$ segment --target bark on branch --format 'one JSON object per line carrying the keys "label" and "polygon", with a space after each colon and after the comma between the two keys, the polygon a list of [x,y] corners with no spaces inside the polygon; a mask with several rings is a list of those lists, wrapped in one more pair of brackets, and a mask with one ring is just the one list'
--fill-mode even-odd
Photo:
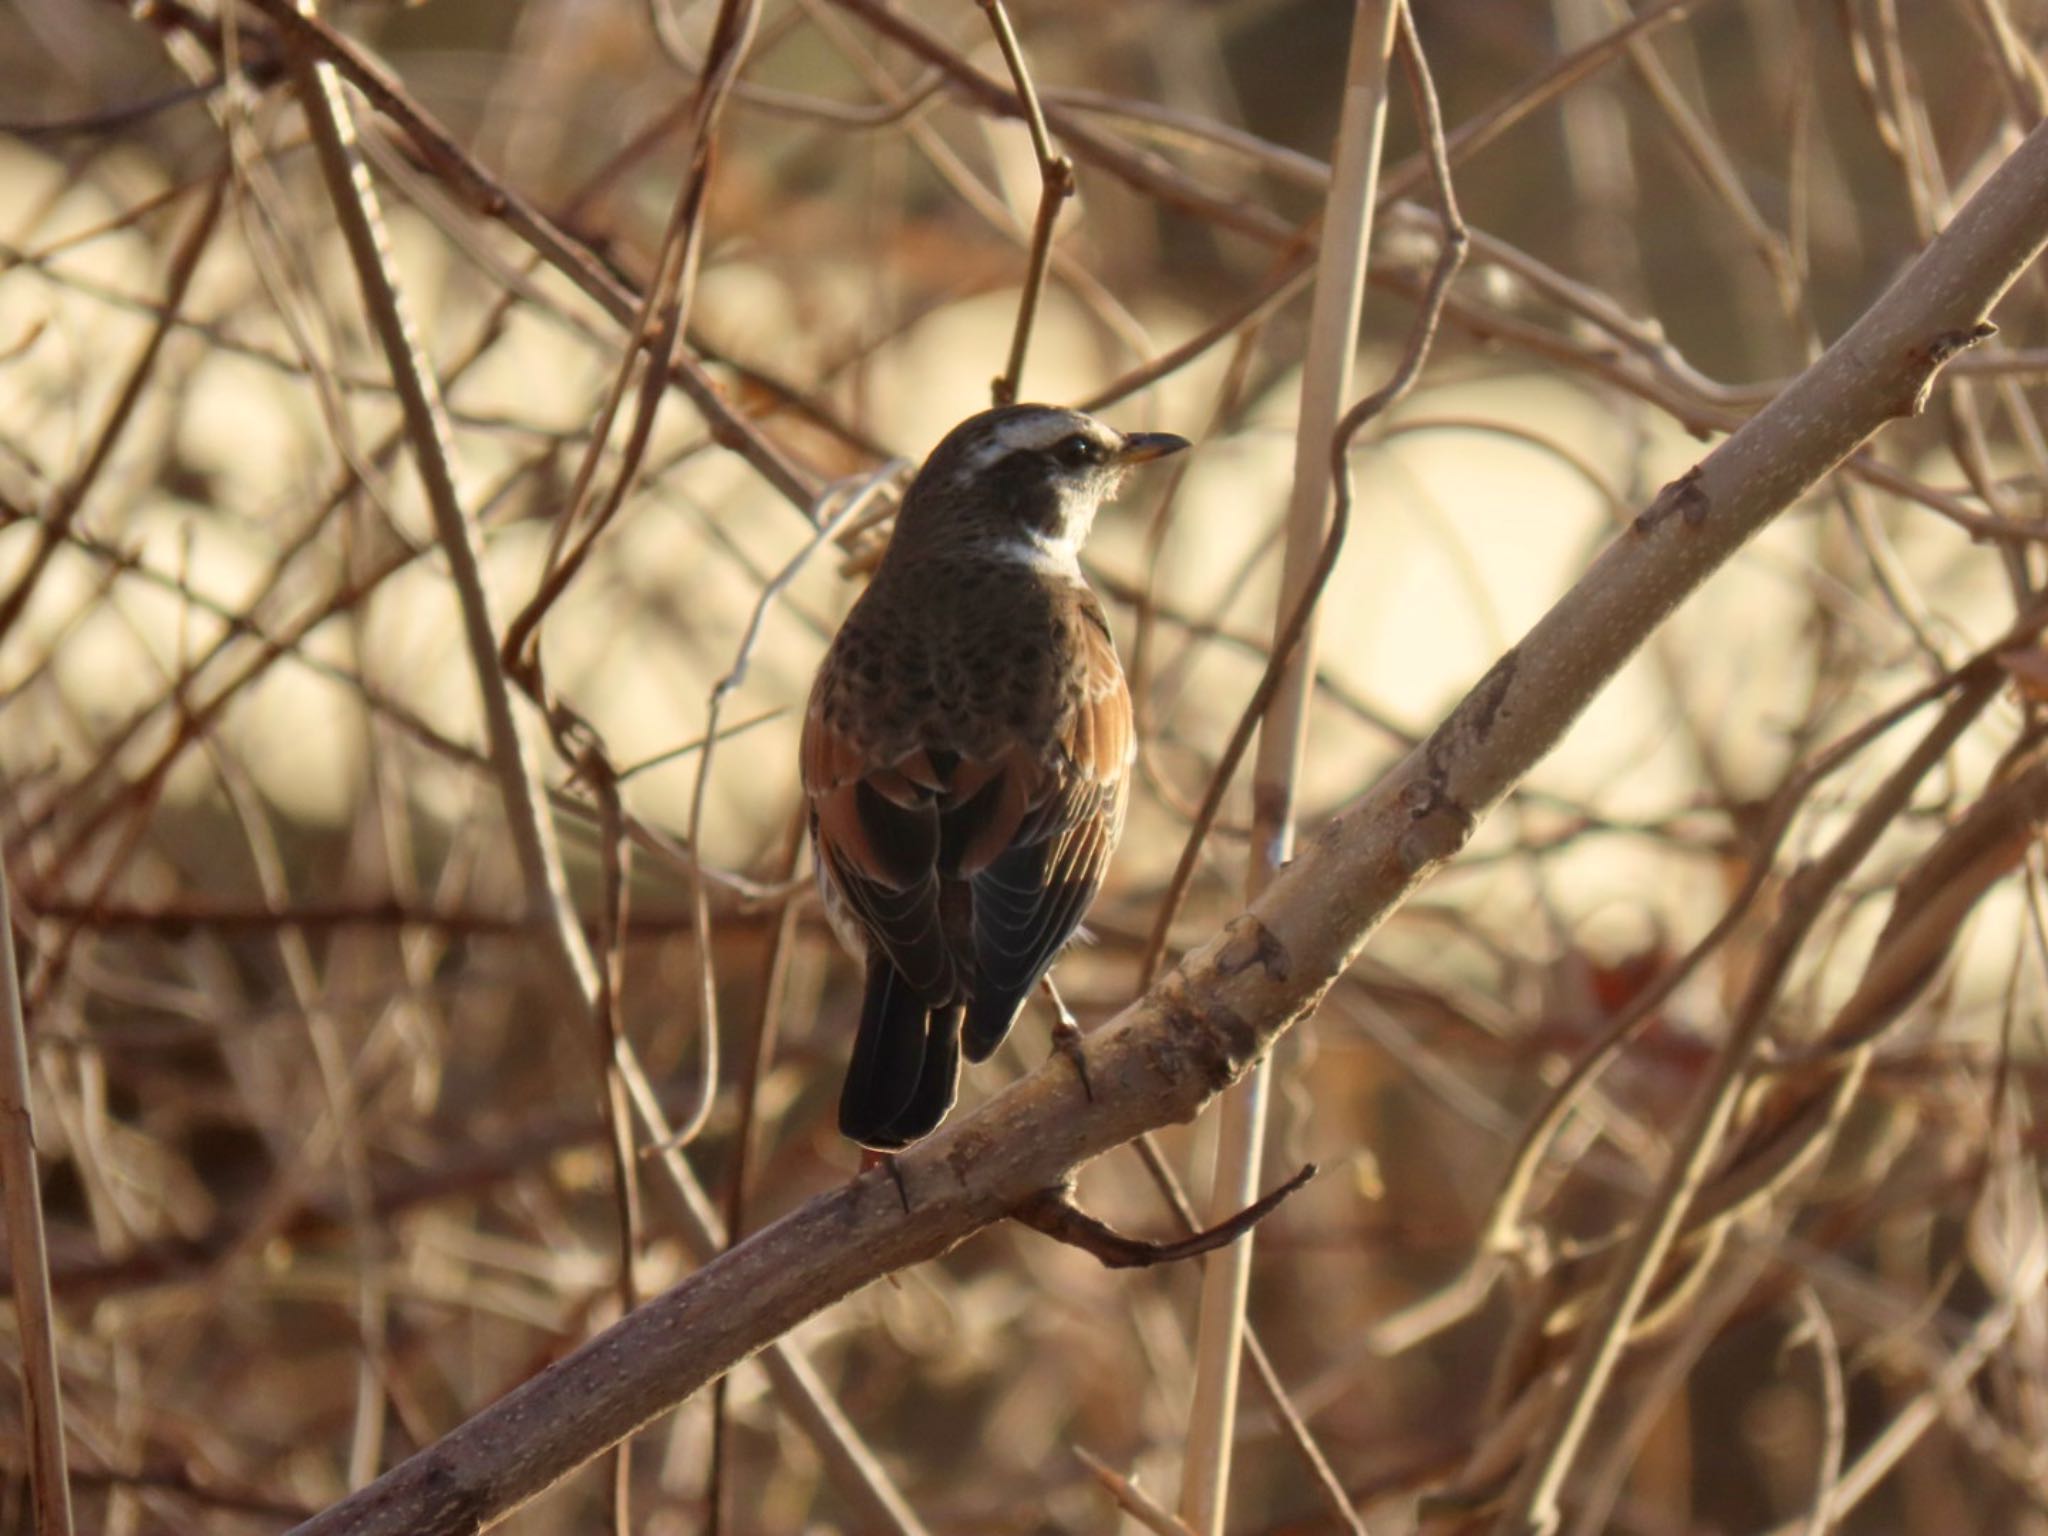
{"label": "bark on branch", "polygon": [[483,1529],[820,1310],[885,1274],[941,1254],[1067,1178],[1076,1167],[1149,1129],[1192,1118],[1315,1003],[1407,893],[1462,846],[1481,817],[1552,747],[1589,701],[1674,607],[1757,531],[1889,419],[1911,413],[1940,364],[1980,334],[1993,304],[2048,240],[2048,126],[2034,131],[1880,300],[1780,396],[1663,493],[1421,745],[1356,806],[1324,830],[1251,906],[1085,1044],[1091,1104],[1066,1060],[1054,1061],[896,1160],[912,1205],[906,1213],[888,1172],[876,1170],[813,1201],[724,1254],[371,1485],[299,1527],[310,1536],[435,1536]]}

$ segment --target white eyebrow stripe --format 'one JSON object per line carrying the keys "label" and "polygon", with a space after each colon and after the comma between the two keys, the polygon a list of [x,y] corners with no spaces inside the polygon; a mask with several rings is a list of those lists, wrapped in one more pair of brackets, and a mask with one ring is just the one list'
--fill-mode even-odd
{"label": "white eyebrow stripe", "polygon": [[1007,450],[1043,450],[1070,436],[1086,432],[1091,423],[1085,418],[1075,414],[1049,411],[1002,422],[996,426],[994,437]]}

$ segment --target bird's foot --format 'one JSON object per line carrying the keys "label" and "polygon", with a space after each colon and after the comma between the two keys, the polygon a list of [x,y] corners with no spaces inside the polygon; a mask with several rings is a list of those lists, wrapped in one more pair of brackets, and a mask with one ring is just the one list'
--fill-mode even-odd
{"label": "bird's foot", "polygon": [[909,1214],[911,1210],[911,1202],[903,1175],[895,1154],[863,1146],[861,1154],[861,1166],[857,1177],[863,1177],[878,1166],[886,1169],[895,1185],[904,1213]]}
{"label": "bird's foot", "polygon": [[1051,1039],[1054,1050],[1065,1057],[1072,1064],[1088,1101],[1094,1102],[1094,1095],[1084,1052],[1084,1034],[1077,1020],[1062,998],[1048,973],[1042,984],[1058,1015],[1051,1031]]}
{"label": "bird's foot", "polygon": [[1056,1022],[1050,1035],[1055,1052],[1065,1057],[1073,1066],[1088,1101],[1094,1103],[1094,1094],[1084,1051],[1085,1039],[1084,1033],[1070,1014]]}

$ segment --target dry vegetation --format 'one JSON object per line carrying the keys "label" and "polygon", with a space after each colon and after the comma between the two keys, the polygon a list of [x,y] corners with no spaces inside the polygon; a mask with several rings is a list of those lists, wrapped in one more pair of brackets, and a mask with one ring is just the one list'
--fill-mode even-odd
{"label": "dry vegetation", "polygon": [[[1395,58],[1353,400],[1404,378],[1406,398],[1349,424],[1355,499],[1320,602],[1304,756],[1224,761],[1274,634],[1319,246],[1354,15],[1336,0],[1016,0],[1012,16],[1050,137],[1035,151],[988,7],[963,0],[437,0],[417,8],[331,2],[309,29],[286,0],[11,0],[0,42],[0,805],[40,1184],[4,1149],[18,1330],[0,1334],[4,1529],[59,1529],[30,1467],[63,1450],[78,1529],[118,1535],[279,1531],[402,1462],[711,1257],[854,1175],[831,1118],[859,988],[813,900],[796,805],[795,718],[821,646],[879,543],[902,471],[1005,372],[1038,227],[1058,215],[1021,390],[1200,444],[1104,519],[1090,554],[1138,693],[1144,750],[1127,839],[1061,987],[1089,1025],[1129,1005],[1154,967],[1208,941],[1239,909],[1289,793],[1305,839],[1386,777],[1572,583],[1618,530],[1656,559],[1735,498],[1680,475],[1816,361],[2010,157],[2041,153],[2043,0],[1436,0],[1416,7],[1420,51]],[[1231,1444],[1230,1532],[1515,1530],[1557,1490],[1570,1533],[2048,1533],[2048,1234],[2040,1178],[2048,1087],[2048,892],[2043,889],[2048,283],[2021,272],[1984,346],[1969,331],[2048,229],[1985,253],[1956,323],[1895,356],[1834,357],[1834,379],[1934,380],[1921,410],[1815,481],[1885,410],[1799,462],[1796,420],[1728,470],[1774,520],[1620,670],[1555,750],[1451,808],[1500,806],[1276,1047],[1264,1186],[1312,1159],[1323,1174],[1257,1229],[1247,1315],[1285,1406],[1248,1377]],[[849,1296],[508,1519],[510,1531],[958,1533],[1169,1529],[1196,1387],[1197,1263],[1118,1271],[1012,1222]],[[1176,1233],[1162,1184],[1210,1185],[1215,1113],[1087,1164],[1080,1201],[1127,1232]],[[1038,1074],[977,1124],[1076,1124],[1092,1152],[1157,1121]],[[1454,282],[1420,104],[1426,55],[1471,248]],[[960,1114],[1040,1063],[1045,1020],[1031,1015]],[[795,1253],[855,1286],[921,1252]],[[1590,692],[1634,646],[1587,620]],[[39,1369],[37,1271],[47,1271],[56,1378]],[[1049,152],[1072,158],[1076,197],[1041,203]],[[1348,956],[1401,890],[1330,942]],[[352,122],[375,196],[345,175]],[[937,1254],[990,1215],[915,1239]]]}

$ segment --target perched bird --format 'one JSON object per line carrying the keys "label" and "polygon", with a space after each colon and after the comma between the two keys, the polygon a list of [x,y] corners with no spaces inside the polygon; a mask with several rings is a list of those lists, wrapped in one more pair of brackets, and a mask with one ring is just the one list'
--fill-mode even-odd
{"label": "perched bird", "polygon": [[936,447],[907,490],[886,555],[832,643],[815,680],[802,733],[801,768],[821,890],[836,931],[867,966],[860,1024],[840,1103],[841,1132],[872,1150],[900,1149],[934,1131],[954,1102],[962,1053],[977,1063],[994,1052],[1098,892],[1123,823],[1134,745],[1130,697],[1103,613],[1076,558],[1100,505],[1115,493],[1129,466],[1186,449],[1186,439],[1162,433],[1123,434],[1075,410],[1016,404],[967,418]]}

